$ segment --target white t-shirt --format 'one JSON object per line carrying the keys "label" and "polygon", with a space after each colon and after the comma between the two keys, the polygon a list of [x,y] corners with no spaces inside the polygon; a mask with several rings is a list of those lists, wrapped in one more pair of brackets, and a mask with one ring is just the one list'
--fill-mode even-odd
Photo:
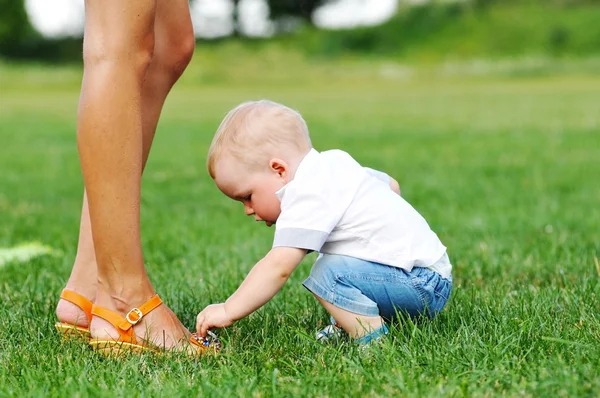
{"label": "white t-shirt", "polygon": [[295,247],[327,254],[343,255],[397,267],[410,271],[414,267],[430,267],[446,278],[450,277],[452,267],[449,263],[434,265],[445,254],[446,248],[421,215],[406,201],[390,189],[387,174],[363,167],[347,153],[339,150],[321,152],[311,149],[301,162],[292,180],[276,193],[281,203],[281,213],[277,221],[273,247]]}

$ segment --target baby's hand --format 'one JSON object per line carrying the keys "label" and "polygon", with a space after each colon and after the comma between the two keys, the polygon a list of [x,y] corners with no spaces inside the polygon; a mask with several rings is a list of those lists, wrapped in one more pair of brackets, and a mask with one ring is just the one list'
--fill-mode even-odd
{"label": "baby's hand", "polygon": [[224,303],[220,303],[218,304],[213,304],[208,306],[198,314],[196,328],[197,332],[200,336],[205,337],[208,330],[214,327],[221,328],[231,326],[234,322],[226,312]]}

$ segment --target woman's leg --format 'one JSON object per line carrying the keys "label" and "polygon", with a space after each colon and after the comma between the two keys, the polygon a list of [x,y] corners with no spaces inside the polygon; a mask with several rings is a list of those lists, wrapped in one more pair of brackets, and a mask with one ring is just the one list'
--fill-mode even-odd
{"label": "woman's leg", "polygon": [[195,41],[188,0],[157,0],[155,26],[155,42],[153,58],[147,73],[142,92],[143,159],[143,166],[145,166],[165,99],[173,86],[183,73],[192,58],[195,46]]}
{"label": "woman's leg", "polygon": [[[155,36],[154,53],[143,84],[141,104],[142,115],[143,153],[142,160],[144,166],[146,164],[163,104],[170,90],[181,75],[192,57],[195,43],[192,24],[187,0],[174,0],[167,4],[167,0],[158,0],[156,7],[155,24],[154,28]],[[96,295],[97,281],[96,262],[87,201],[87,195],[84,194],[83,204],[77,253],[72,272],[65,288],[83,295],[93,301]],[[60,300],[57,307],[57,316],[60,321],[85,327],[89,326],[86,318],[80,308],[65,300]]]}
{"label": "woman's leg", "polygon": [[[87,200],[87,196],[84,192],[78,244],[77,248],[77,252],[71,274],[67,282],[66,289],[73,291],[82,295],[93,302],[95,299],[97,287],[97,268]],[[86,328],[89,327],[88,320],[83,310],[76,305],[64,299],[60,299],[56,309],[56,314],[59,321]]]}
{"label": "woman's leg", "polygon": [[[155,46],[154,23],[156,12],[156,0],[123,1],[119,0],[87,0],[84,48],[84,72],[78,122],[78,146],[89,206],[98,273],[97,305],[124,315],[129,309],[139,306],[155,294],[147,275],[142,255],[140,233],[140,196],[143,159],[142,108],[142,90]],[[163,304],[142,319],[134,329],[140,338],[162,344],[167,348],[176,345],[187,333],[174,314]],[[118,338],[118,332],[103,319],[94,317],[90,328],[92,336],[98,338]]]}

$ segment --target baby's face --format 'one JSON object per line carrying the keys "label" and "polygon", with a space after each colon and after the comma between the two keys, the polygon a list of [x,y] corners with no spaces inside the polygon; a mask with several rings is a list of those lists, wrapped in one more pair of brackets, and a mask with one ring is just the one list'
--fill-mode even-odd
{"label": "baby's face", "polygon": [[233,199],[242,202],[246,215],[254,217],[256,221],[264,221],[268,227],[276,223],[281,211],[280,202],[275,193],[287,183],[287,179],[275,170],[267,168],[261,171],[248,170],[238,161],[229,157],[225,157],[216,163],[215,168],[215,182],[217,186],[224,194]]}

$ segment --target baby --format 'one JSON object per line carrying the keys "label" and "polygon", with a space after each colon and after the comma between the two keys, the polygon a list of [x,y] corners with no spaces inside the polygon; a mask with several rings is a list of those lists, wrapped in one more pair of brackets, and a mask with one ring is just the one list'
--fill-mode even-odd
{"label": "baby", "polygon": [[398,183],[386,174],[361,166],[348,153],[338,150],[319,152],[312,148],[307,125],[299,113],[283,105],[265,100],[241,104],[228,113],[216,132],[208,153],[208,170],[218,188],[227,196],[242,203],[246,215],[275,228],[273,247],[252,269],[237,290],[223,303],[210,305],[197,315],[197,332],[204,337],[209,329],[226,327],[257,310],[275,296],[307,253],[315,251],[320,254],[303,284],[332,316],[333,324],[317,334],[317,338],[327,338],[338,333],[340,327],[360,343],[367,343],[389,332],[384,321],[393,319],[398,313],[434,316],[445,306],[451,290],[451,266],[444,246],[421,215],[401,197]]}

